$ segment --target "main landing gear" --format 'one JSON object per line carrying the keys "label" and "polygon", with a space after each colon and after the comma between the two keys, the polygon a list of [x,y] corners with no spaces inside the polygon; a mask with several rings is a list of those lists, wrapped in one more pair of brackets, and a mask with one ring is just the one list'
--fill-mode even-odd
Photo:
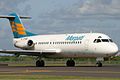
{"label": "main landing gear", "polygon": [[[36,61],[36,67],[44,67],[45,65],[45,64],[44,60],[39,59],[39,60]],[[68,67],[74,67],[75,65],[75,61],[71,59],[69,60],[67,60],[66,65]],[[96,58],[97,64],[96,62],[97,67],[102,67],[102,61],[104,61],[104,59],[99,57],[100,58]]]}
{"label": "main landing gear", "polygon": [[[37,60],[36,63],[36,67],[44,67],[45,65],[45,64],[44,60]],[[75,61],[71,59],[67,61],[66,64],[67,67],[74,67],[75,65]]]}
{"label": "main landing gear", "polygon": [[67,67],[74,67],[75,65],[75,61],[71,59],[67,61],[66,64]]}
{"label": "main landing gear", "polygon": [[45,65],[45,64],[44,60],[37,60],[36,63],[36,67],[44,67]]}

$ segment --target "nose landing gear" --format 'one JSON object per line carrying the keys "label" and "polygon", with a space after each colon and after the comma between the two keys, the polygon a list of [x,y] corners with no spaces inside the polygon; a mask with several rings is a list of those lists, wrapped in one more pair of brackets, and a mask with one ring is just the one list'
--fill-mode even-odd
{"label": "nose landing gear", "polygon": [[102,57],[97,57],[96,59],[97,63],[96,63],[98,67],[102,67],[102,61],[104,61],[104,58]]}
{"label": "nose landing gear", "polygon": [[98,67],[102,67],[102,63],[103,62],[99,61],[96,63]]}

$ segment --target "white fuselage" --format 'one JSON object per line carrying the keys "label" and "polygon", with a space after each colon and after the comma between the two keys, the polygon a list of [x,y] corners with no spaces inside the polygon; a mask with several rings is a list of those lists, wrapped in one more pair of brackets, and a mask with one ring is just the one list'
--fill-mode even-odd
{"label": "white fuselage", "polygon": [[25,48],[20,45],[16,45],[15,44],[21,42],[19,43],[25,45],[28,40],[32,40],[33,41],[35,45],[33,46],[35,47],[31,49],[34,50],[40,51],[49,50],[55,50],[56,52],[57,53],[53,55],[49,55],[45,57],[69,57],[73,58],[78,57],[109,57],[114,55],[118,52],[118,48],[116,44],[113,42],[112,42],[111,38],[104,34],[100,33],[82,33],[80,34],[66,34],[50,35],[40,35],[28,37],[14,39],[14,44],[14,45],[18,47],[18,48],[25,49],[27,48],[25,46]]}

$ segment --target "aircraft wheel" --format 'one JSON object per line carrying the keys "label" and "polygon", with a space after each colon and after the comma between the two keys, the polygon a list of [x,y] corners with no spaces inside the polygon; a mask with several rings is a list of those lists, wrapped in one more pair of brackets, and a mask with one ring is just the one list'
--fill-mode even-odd
{"label": "aircraft wheel", "polygon": [[98,67],[102,67],[102,63],[100,62],[98,62],[96,63]]}
{"label": "aircraft wheel", "polygon": [[45,63],[44,60],[40,60],[36,61],[36,67],[44,67]]}
{"label": "aircraft wheel", "polygon": [[74,67],[75,65],[75,64],[74,60],[68,60],[66,63],[67,67]]}

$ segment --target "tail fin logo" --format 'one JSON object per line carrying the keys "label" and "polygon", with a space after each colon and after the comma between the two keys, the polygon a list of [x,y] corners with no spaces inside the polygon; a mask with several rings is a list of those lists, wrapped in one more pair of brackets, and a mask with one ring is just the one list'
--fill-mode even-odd
{"label": "tail fin logo", "polygon": [[9,23],[11,24],[12,32],[14,33],[18,33],[20,35],[26,35],[25,29],[22,24],[16,23],[12,21]]}

